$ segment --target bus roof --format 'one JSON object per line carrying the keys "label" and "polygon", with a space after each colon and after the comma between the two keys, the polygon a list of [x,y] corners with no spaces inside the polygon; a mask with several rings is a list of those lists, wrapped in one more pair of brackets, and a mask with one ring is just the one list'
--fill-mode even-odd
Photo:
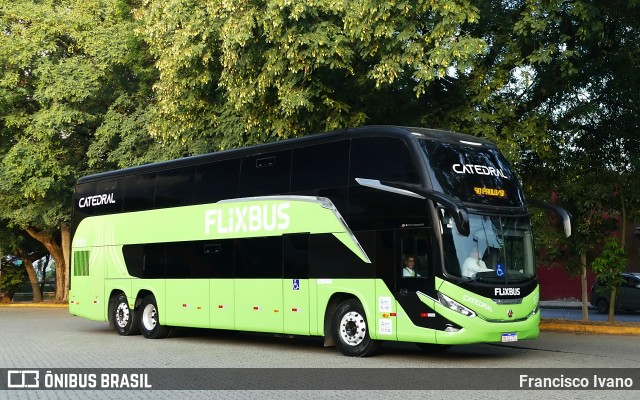
{"label": "bus roof", "polygon": [[367,126],[345,129],[324,133],[319,133],[291,139],[250,146],[181,158],[99,173],[82,177],[78,180],[78,184],[88,182],[166,170],[202,164],[215,161],[240,158],[248,156],[286,150],[343,139],[366,137],[385,136],[405,138],[414,137],[438,141],[458,143],[462,141],[478,143],[488,147],[495,148],[494,144],[484,139],[464,134],[442,130],[412,127],[392,126],[382,125],[378,126]]}

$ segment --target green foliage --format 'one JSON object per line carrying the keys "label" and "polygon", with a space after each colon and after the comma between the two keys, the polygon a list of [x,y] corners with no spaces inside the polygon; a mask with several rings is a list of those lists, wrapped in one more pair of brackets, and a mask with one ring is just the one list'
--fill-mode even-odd
{"label": "green foliage", "polygon": [[73,184],[79,175],[364,124],[416,125],[455,130],[494,140],[520,174],[528,196],[567,205],[574,217],[574,235],[569,241],[560,238],[546,217],[537,214],[534,221],[543,260],[567,259],[577,266],[578,256],[602,247],[602,238],[615,231],[619,220],[640,216],[640,142],[636,138],[640,119],[640,5],[637,0],[620,0],[613,3],[582,0],[365,0],[357,2],[341,0],[141,0],[14,0],[0,4],[0,176],[0,216],[10,224],[53,234],[70,219],[70,200]]}
{"label": "green foliage", "polygon": [[[156,75],[142,48],[142,43],[134,34],[135,23],[128,2],[124,0],[77,0],[49,1],[18,0],[3,4],[0,13],[0,23],[4,28],[0,41],[0,131],[2,137],[0,177],[1,214],[13,224],[52,232],[70,219],[70,198],[74,183],[78,177],[90,172],[141,163],[137,154],[149,146],[151,141],[146,132],[145,108],[152,96],[151,87]],[[129,151],[121,151],[128,144]]]}
{"label": "green foliage", "polygon": [[449,69],[465,70],[485,48],[484,41],[467,33],[465,26],[478,22],[477,8],[469,1],[387,1],[373,0],[358,2],[327,0],[306,1],[274,0],[264,2],[211,0],[206,2],[172,0],[167,2],[147,1],[136,14],[143,24],[141,31],[156,59],[160,77],[155,86],[158,99],[154,112],[153,133],[164,140],[207,142],[211,149],[227,148],[297,136],[313,132],[378,122],[419,123],[413,107],[432,82],[445,76]]}
{"label": "green foliage", "polygon": [[23,265],[19,265],[12,259],[4,256],[0,261],[0,292],[5,292],[11,295],[17,291],[19,287],[30,281],[24,266]]}
{"label": "green foliage", "polygon": [[611,289],[621,286],[624,282],[621,273],[625,270],[626,266],[625,252],[620,245],[617,239],[613,238],[609,238],[604,248],[598,257],[593,261],[592,266],[593,270],[599,274],[599,278],[605,287]]}

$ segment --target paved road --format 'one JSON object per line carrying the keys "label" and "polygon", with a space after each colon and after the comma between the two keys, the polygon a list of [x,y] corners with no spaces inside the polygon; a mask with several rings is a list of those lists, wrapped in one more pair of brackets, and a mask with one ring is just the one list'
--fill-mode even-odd
{"label": "paved road", "polygon": [[[321,340],[316,338],[287,338],[253,334],[202,330],[184,330],[176,337],[163,340],[146,340],[142,336],[120,337],[111,330],[106,323],[90,321],[70,316],[67,309],[25,308],[0,308],[0,368],[291,368],[406,368],[413,369],[433,367],[442,368],[470,368],[487,369],[487,375],[493,379],[501,379],[492,375],[490,368],[518,369],[525,368],[621,368],[636,370],[640,368],[640,354],[637,337],[629,336],[581,335],[543,332],[541,339],[505,345],[479,345],[455,347],[441,354],[424,353],[412,344],[386,344],[378,356],[364,359],[343,357],[333,348],[323,348]],[[289,398],[293,399],[318,398],[424,398],[424,391],[391,392],[387,391],[234,391],[215,392],[215,398]],[[0,399],[95,398],[136,399],[176,397],[175,393],[160,391],[81,391],[0,391]],[[432,398],[449,398],[458,396],[480,398],[504,398],[505,392],[481,391],[477,392],[445,391],[428,394]],[[545,399],[598,398],[613,393],[592,391],[562,392],[545,392]],[[210,399],[213,393],[206,391],[187,391],[180,393],[179,398]],[[515,397],[521,399],[538,399],[541,392],[519,391]],[[615,398],[637,398],[637,392],[615,391]]]}

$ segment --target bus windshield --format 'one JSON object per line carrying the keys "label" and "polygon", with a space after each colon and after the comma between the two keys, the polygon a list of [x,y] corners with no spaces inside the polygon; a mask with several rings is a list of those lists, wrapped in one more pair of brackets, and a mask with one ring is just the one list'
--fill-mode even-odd
{"label": "bus windshield", "polygon": [[430,179],[434,190],[453,196],[466,203],[472,203],[477,205],[507,207],[523,207],[525,203],[519,180],[501,153],[495,148],[484,145],[474,145],[462,143],[454,143],[423,140],[418,140],[429,165]]}
{"label": "bus windshield", "polygon": [[522,217],[489,216],[473,214],[469,216],[471,231],[469,236],[460,235],[448,214],[443,211],[442,216],[443,235],[445,252],[445,267],[447,274],[471,281],[500,284],[519,283],[533,278],[535,274],[532,234],[528,218]]}

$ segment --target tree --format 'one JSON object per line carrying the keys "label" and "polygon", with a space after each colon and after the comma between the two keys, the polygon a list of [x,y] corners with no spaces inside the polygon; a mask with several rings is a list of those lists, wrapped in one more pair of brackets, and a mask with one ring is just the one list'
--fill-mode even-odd
{"label": "tree", "polygon": [[19,288],[21,286],[28,281],[28,277],[25,268],[21,265],[19,260],[15,260],[14,258],[8,256],[0,258],[0,293],[4,293],[6,295],[2,299],[3,302],[11,302],[13,296]]}
{"label": "tree", "polygon": [[[42,302],[42,294],[37,277],[36,271],[33,264],[35,261],[43,257],[46,253],[40,243],[27,234],[16,229],[8,228],[6,223],[0,224],[0,254],[5,255],[9,255],[13,261],[20,261],[20,265],[24,268],[33,292],[33,301],[37,303]],[[11,277],[16,279],[23,274],[18,274]]]}
{"label": "tree", "polygon": [[213,1],[203,2],[173,0],[146,2],[136,14],[143,24],[141,30],[156,59],[160,75],[155,87],[158,98],[151,127],[153,133],[164,140],[208,142],[209,151],[275,140],[366,123],[418,123],[420,113],[416,113],[417,100],[432,82],[446,75],[448,69],[464,70],[485,47],[483,40],[468,33],[465,27],[478,21],[478,10],[469,0],[448,1],[370,0],[357,2],[269,0],[265,2],[239,1],[233,2]]}
{"label": "tree", "polygon": [[617,290],[624,281],[621,274],[626,267],[625,253],[619,242],[614,238],[609,238],[603,250],[597,258],[593,261],[592,266],[593,270],[599,273],[599,278],[603,285],[609,289],[610,293],[610,299],[608,317],[609,323],[614,321],[615,302]]}
{"label": "tree", "polygon": [[[41,242],[54,258],[56,265],[56,300],[66,300],[68,290],[69,228],[71,195],[74,183],[79,176],[117,164],[107,153],[130,139],[124,135],[145,125],[142,109],[149,102],[150,82],[154,77],[145,64],[149,61],[135,36],[130,4],[123,0],[71,0],[53,1],[16,0],[2,5],[0,19],[3,33],[0,37],[0,149],[2,156],[0,171],[0,215]],[[143,151],[145,146],[134,146],[134,151]],[[145,140],[135,144],[150,143],[148,135]],[[92,155],[91,163],[87,157],[88,153]]]}

